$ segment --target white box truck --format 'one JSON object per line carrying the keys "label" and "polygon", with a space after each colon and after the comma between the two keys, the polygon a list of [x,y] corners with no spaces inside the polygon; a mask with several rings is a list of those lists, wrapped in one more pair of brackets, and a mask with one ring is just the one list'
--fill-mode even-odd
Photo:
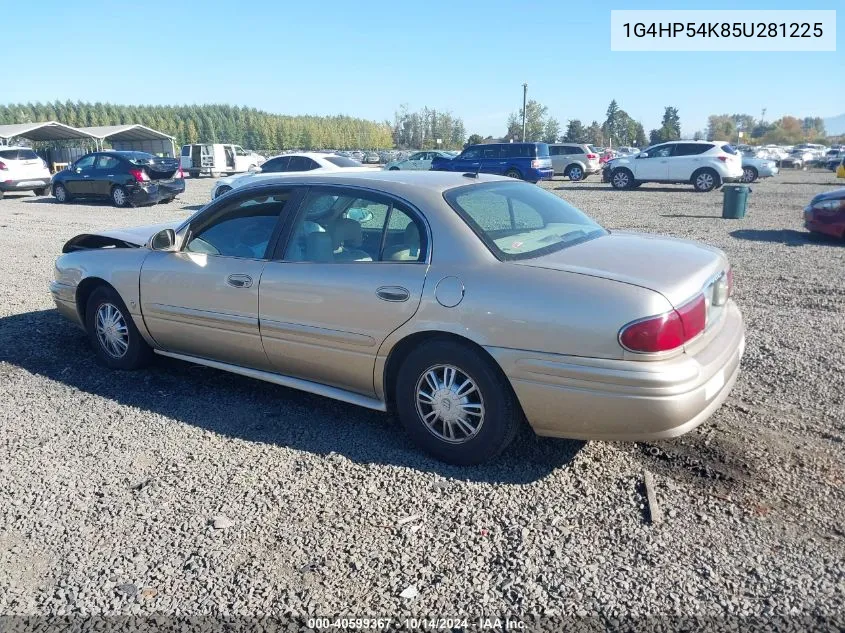
{"label": "white box truck", "polygon": [[180,160],[183,171],[189,173],[191,177],[198,177],[202,175],[208,175],[216,177],[246,172],[261,165],[265,159],[255,152],[244,150],[241,146],[232,144],[188,144],[182,146]]}

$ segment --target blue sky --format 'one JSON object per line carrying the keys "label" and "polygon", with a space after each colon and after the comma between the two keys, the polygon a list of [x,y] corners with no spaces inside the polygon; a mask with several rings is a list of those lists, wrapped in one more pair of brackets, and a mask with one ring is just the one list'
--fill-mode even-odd
{"label": "blue sky", "polygon": [[[529,97],[544,103],[563,126],[570,118],[601,121],[611,98],[648,129],[657,126],[665,105],[678,106],[685,134],[703,128],[710,113],[747,113],[758,116],[764,107],[770,120],[785,114],[829,117],[845,112],[842,11],[838,12],[837,52],[791,53],[650,53],[610,52],[609,38],[610,9],[709,8],[796,9],[794,2],[766,1],[687,3],[682,2],[588,3],[476,0],[414,2],[370,0],[206,2],[144,0],[139,3],[58,0],[44,3],[9,1],[2,6],[4,73],[0,102],[70,100],[102,101],[129,104],[229,103],[289,114],[345,114],[379,120],[390,119],[401,102],[414,109],[427,105],[463,117],[468,133],[503,135],[508,114],[521,106],[523,81],[529,83]],[[802,9],[844,8],[839,2],[801,2]]]}

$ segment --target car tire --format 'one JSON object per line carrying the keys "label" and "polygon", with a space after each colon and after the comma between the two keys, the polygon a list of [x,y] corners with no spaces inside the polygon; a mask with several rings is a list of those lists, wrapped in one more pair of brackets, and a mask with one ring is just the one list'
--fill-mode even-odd
{"label": "car tire", "polygon": [[708,192],[721,186],[721,178],[715,170],[708,168],[704,168],[694,172],[691,179],[695,190],[698,192]]}
{"label": "car tire", "polygon": [[190,177],[193,178],[200,178],[200,172],[195,170],[190,170],[189,173]]}
{"label": "car tire", "polygon": [[584,170],[578,165],[570,165],[566,170],[564,174],[571,181],[575,182],[583,180],[585,177]]}
{"label": "car tire", "polygon": [[630,188],[633,189],[635,189],[641,187],[644,183],[640,181],[634,181]]}
{"label": "car tire", "polygon": [[111,369],[132,370],[140,368],[148,364],[152,357],[152,350],[140,334],[119,294],[109,286],[101,285],[92,292],[86,304],[86,330],[100,362]]}
{"label": "car tire", "polygon": [[0,200],[2,200],[5,194],[6,193],[2,190],[0,190]]}
{"label": "car tire", "polygon": [[53,194],[56,200],[60,203],[68,203],[72,201],[72,197],[64,185],[60,184],[55,184],[53,187]]}
{"label": "car tire", "polygon": [[215,194],[215,199],[227,193],[232,190],[232,187],[231,187],[227,185],[221,185],[217,190]]}
{"label": "car tire", "polygon": [[400,168],[395,166],[393,166],[388,169],[390,171],[396,171],[400,170]]}
{"label": "car tire", "polygon": [[114,206],[119,208],[123,208],[129,206],[130,202],[128,193],[124,187],[116,184],[111,191],[111,199]]}
{"label": "car tire", "polygon": [[512,168],[507,170],[504,174],[505,178],[506,177],[517,179],[522,179],[522,176],[518,170]]}
{"label": "car tire", "polygon": [[50,194],[50,188],[48,187],[45,187],[33,190],[34,194],[37,196],[49,196]]}
{"label": "car tire", "polygon": [[610,173],[610,181],[613,187],[620,190],[633,188],[634,184],[634,180],[632,172],[626,168],[617,168]]}
{"label": "car tire", "polygon": [[752,183],[756,181],[759,176],[757,169],[751,166],[743,168],[743,177],[742,182],[747,183]]}
{"label": "car tire", "polygon": [[[451,464],[465,466],[483,463],[497,456],[512,442],[523,419],[522,411],[510,384],[495,363],[471,346],[450,340],[439,339],[429,342],[414,349],[403,362],[396,379],[395,404],[400,421],[415,443],[435,458]],[[429,405],[428,398],[435,404]]]}

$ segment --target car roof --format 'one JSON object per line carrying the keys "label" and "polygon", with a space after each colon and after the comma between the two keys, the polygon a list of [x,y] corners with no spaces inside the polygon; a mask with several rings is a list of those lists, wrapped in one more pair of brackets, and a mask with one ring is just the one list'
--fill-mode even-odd
{"label": "car roof", "polygon": [[310,175],[306,172],[298,172],[303,175],[281,175],[263,179],[259,182],[251,183],[237,189],[244,190],[276,184],[287,184],[353,186],[376,189],[399,196],[411,189],[439,193],[461,186],[482,182],[507,181],[513,182],[512,178],[482,174],[475,176],[466,176],[458,172],[397,170],[393,171],[373,169],[375,170],[347,173],[342,171]]}

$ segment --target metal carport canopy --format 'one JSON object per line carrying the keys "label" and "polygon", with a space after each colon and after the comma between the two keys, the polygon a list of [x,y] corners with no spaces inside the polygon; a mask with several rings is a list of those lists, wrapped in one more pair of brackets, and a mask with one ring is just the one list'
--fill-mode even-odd
{"label": "metal carport canopy", "polygon": [[0,138],[7,139],[18,137],[25,138],[34,141],[51,141],[81,139],[91,140],[99,138],[82,129],[76,128],[54,121],[47,122],[0,125]]}
{"label": "metal carport canopy", "polygon": [[139,124],[130,124],[126,125],[83,127],[77,129],[93,137],[101,140],[118,141],[125,141],[129,142],[134,141],[157,140],[175,140],[171,136]]}

